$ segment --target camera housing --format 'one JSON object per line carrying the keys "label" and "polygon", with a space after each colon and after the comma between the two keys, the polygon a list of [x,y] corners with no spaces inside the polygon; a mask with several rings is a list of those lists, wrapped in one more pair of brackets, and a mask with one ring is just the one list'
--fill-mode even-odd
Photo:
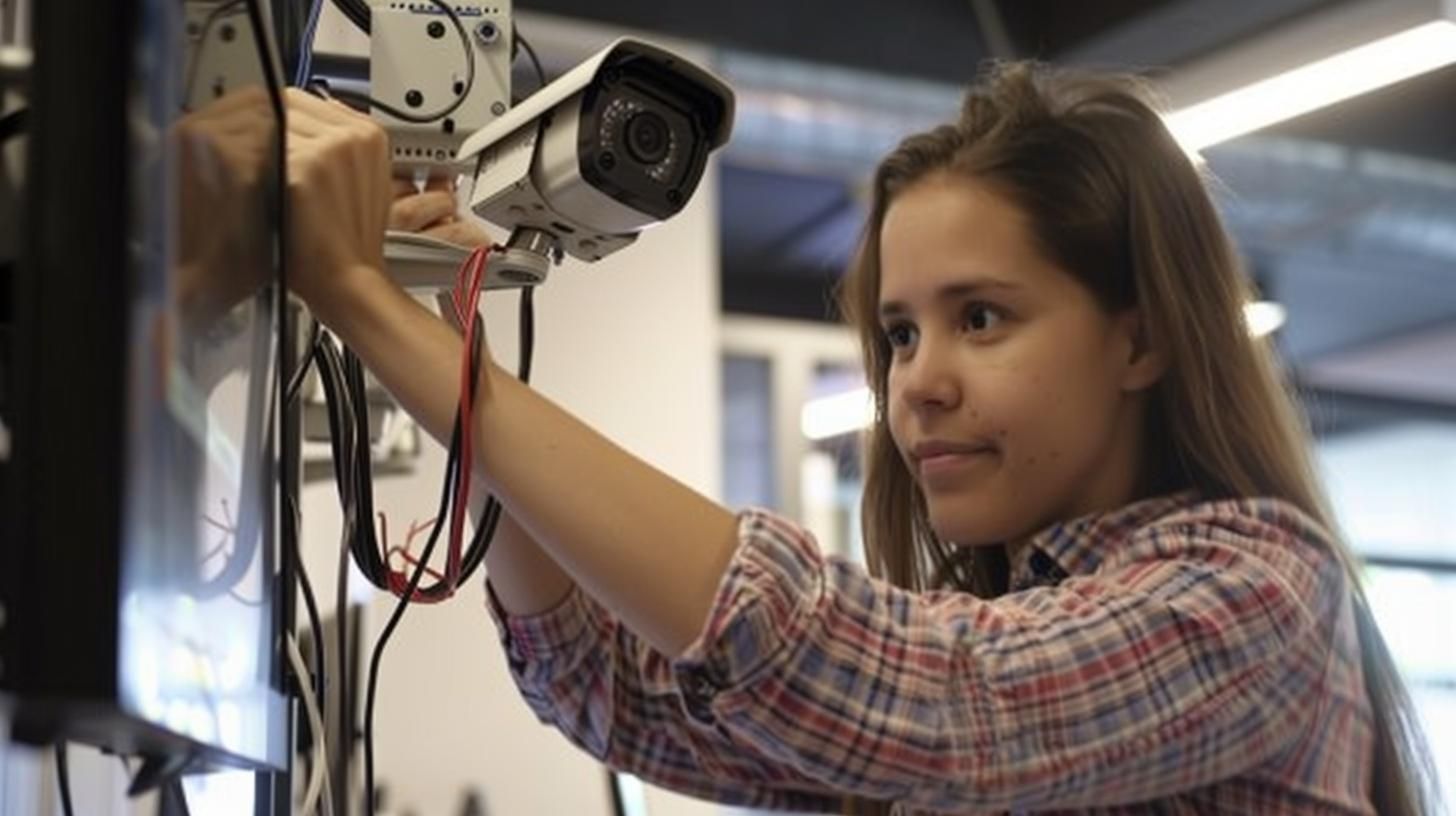
{"label": "camera housing", "polygon": [[733,121],[734,99],[731,89],[716,76],[667,50],[639,39],[621,38],[559,78],[465,141],[459,160],[476,164],[470,206],[479,217],[512,231],[513,238],[528,233],[539,248],[544,239],[557,259],[564,253],[585,261],[595,261],[632,243],[642,229],[672,217],[684,207],[699,185],[709,154],[727,141]]}

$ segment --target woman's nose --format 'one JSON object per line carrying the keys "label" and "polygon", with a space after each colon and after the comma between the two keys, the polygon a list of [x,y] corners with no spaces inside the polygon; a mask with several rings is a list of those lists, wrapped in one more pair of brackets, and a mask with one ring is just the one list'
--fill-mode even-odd
{"label": "woman's nose", "polygon": [[962,394],[960,378],[952,355],[935,343],[922,340],[912,357],[905,362],[901,378],[902,396],[910,408],[917,410],[929,410],[953,408],[959,404]]}

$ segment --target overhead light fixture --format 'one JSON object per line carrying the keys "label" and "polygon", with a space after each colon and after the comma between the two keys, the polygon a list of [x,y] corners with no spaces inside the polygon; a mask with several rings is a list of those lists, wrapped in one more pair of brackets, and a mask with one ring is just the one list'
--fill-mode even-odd
{"label": "overhead light fixture", "polygon": [[1158,80],[1171,112],[1165,120],[1177,140],[1193,155],[1202,149],[1456,62],[1456,0],[1364,0],[1326,4],[1236,41],[1209,54],[1182,65]]}
{"label": "overhead light fixture", "polygon": [[809,440],[822,440],[857,431],[871,424],[874,420],[875,410],[873,398],[868,388],[862,387],[857,389],[814,399],[806,403],[801,410],[801,431]]}
{"label": "overhead light fixture", "polygon": [[1456,23],[1439,19],[1383,37],[1233,90],[1174,112],[1165,119],[1170,130],[1186,151],[1192,152],[1456,62]]}

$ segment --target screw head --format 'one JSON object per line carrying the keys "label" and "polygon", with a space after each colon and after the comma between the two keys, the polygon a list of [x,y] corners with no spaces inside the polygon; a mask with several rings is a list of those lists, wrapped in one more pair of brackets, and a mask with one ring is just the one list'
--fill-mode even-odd
{"label": "screw head", "polygon": [[492,104],[491,111],[494,115],[499,116],[503,115],[506,111],[506,107],[503,102],[497,101]]}
{"label": "screw head", "polygon": [[429,23],[427,27],[427,32],[430,37],[436,39],[443,38],[446,32],[445,26],[443,22],[437,20]]}
{"label": "screw head", "polygon": [[405,100],[408,106],[416,108],[420,107],[423,103],[423,94],[418,90],[411,90],[406,93]]}
{"label": "screw head", "polygon": [[474,30],[477,38],[482,45],[488,46],[493,44],[499,39],[499,28],[492,22],[487,20],[479,23]]}

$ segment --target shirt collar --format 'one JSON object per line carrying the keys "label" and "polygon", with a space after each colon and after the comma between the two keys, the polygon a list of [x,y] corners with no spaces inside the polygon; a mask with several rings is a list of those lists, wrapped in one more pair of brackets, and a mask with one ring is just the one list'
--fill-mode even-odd
{"label": "shirt collar", "polygon": [[1035,534],[1010,566],[1010,590],[1017,591],[1039,586],[1055,585],[1070,576],[1091,574],[1097,569],[1110,551],[1130,534],[1156,519],[1197,502],[1199,497],[1198,491],[1187,490],[1176,493],[1137,501],[1115,510],[1091,514],[1053,525]]}

